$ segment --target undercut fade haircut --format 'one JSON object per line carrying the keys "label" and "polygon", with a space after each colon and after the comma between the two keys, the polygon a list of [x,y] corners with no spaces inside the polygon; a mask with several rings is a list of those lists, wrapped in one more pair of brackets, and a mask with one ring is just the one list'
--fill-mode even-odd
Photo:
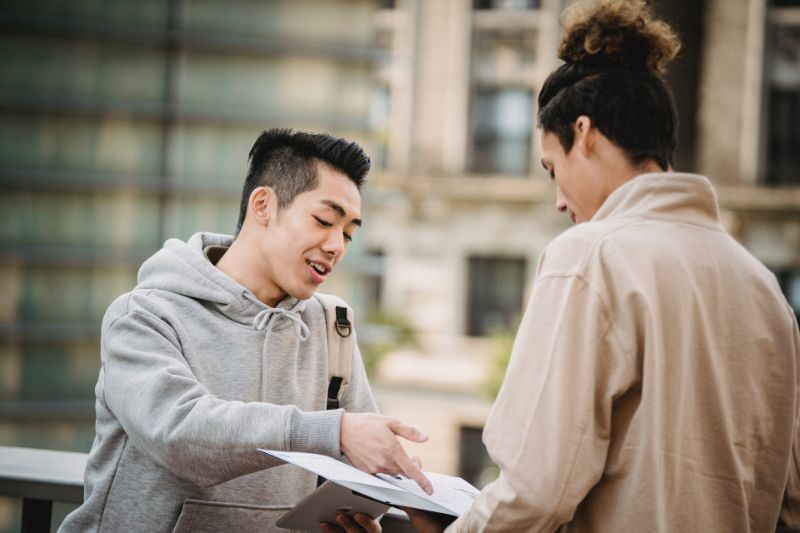
{"label": "undercut fade haircut", "polygon": [[662,76],[668,63],[677,55],[681,45],[679,38],[666,23],[657,20],[643,0],[597,0],[590,3],[577,4],[565,12],[564,21],[565,33],[559,48],[559,58],[566,62],[547,78],[538,97],[538,122],[544,132],[552,132],[557,136],[565,152],[569,153],[574,142],[574,123],[581,115],[588,116],[596,128],[623,150],[629,160],[636,165],[652,158],[664,171],[670,167],[677,142],[678,117],[672,93]]}
{"label": "undercut fade haircut", "polygon": [[276,194],[279,210],[287,208],[298,194],[318,187],[317,164],[323,162],[349,177],[360,191],[364,183],[371,166],[370,158],[357,143],[319,133],[294,132],[292,129],[274,128],[262,132],[249,152],[249,166],[242,193],[236,235],[240,232],[246,216],[250,196],[255,189],[262,186],[270,187]]}

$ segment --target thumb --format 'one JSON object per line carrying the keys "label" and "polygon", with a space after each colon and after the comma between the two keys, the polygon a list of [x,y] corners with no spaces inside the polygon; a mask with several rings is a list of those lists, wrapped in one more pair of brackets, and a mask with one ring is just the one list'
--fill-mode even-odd
{"label": "thumb", "polygon": [[411,441],[420,443],[425,442],[429,439],[429,436],[425,433],[411,426],[406,425],[398,421],[395,421],[389,425],[389,428],[397,435]]}

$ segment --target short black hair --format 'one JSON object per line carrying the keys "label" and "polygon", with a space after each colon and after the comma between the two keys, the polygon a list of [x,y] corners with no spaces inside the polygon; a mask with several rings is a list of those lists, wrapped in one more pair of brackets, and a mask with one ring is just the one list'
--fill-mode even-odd
{"label": "short black hair", "polygon": [[538,96],[538,122],[544,131],[556,134],[565,152],[569,152],[574,142],[574,123],[581,115],[588,116],[600,132],[622,149],[631,162],[638,163],[652,159],[665,171],[670,167],[677,142],[678,117],[672,93],[662,76],[668,62],[674,58],[680,49],[680,40],[667,24],[657,19],[643,0],[598,0],[593,3],[578,4],[565,11],[565,33],[559,48],[559,57],[566,62],[548,76]]}
{"label": "short black hair", "polygon": [[371,166],[370,159],[362,148],[356,143],[322,133],[295,132],[291,129],[283,128],[274,128],[262,132],[255,142],[249,153],[249,167],[243,188],[236,234],[240,232],[246,216],[250,196],[255,189],[262,186],[268,186],[275,192],[280,210],[289,206],[297,195],[306,191],[312,190],[318,186],[316,167],[319,162],[323,162],[348,176],[357,186],[361,190]]}

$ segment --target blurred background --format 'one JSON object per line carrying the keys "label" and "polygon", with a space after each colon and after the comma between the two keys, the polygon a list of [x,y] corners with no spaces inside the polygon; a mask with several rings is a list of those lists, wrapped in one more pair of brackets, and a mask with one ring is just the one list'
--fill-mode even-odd
{"label": "blurred background", "polygon": [[[3,0],[0,13],[0,444],[88,452],[94,433],[93,389],[99,368],[99,323],[109,302],[135,285],[137,267],[169,237],[187,238],[197,230],[233,233],[249,149],[261,130],[277,126],[332,133],[364,144],[374,161],[363,205],[364,225],[343,264],[323,290],[343,296],[354,306],[360,341],[382,410],[432,434],[429,444],[408,447],[432,471],[457,474],[480,486],[497,475],[480,442],[482,426],[501,378],[538,258],[547,242],[568,226],[564,216],[555,212],[553,186],[539,164],[539,141],[534,119],[539,86],[558,62],[559,14],[568,2],[559,0]],[[800,313],[800,0],[659,0],[651,5],[679,31],[685,44],[669,75],[682,119],[675,167],[708,175],[716,185],[726,228],[777,275],[792,306]],[[0,498],[0,531],[17,528],[19,501]]]}

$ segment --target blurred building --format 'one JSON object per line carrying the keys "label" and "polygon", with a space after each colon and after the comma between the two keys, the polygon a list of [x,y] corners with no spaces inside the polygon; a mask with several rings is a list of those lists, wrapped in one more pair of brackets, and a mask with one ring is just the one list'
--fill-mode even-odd
{"label": "blurred building", "polygon": [[[133,286],[138,265],[170,236],[186,238],[197,229],[232,232],[249,149],[261,129],[277,126],[332,132],[366,144],[376,164],[365,194],[364,225],[339,274],[324,290],[346,296],[356,308],[360,339],[374,359],[376,392],[383,410],[431,433],[431,444],[411,447],[431,470],[461,474],[479,483],[492,475],[480,443],[480,431],[491,402],[491,383],[501,372],[509,336],[522,312],[537,259],[548,241],[568,226],[554,208],[554,189],[540,165],[535,119],[537,89],[555,66],[562,0],[91,0],[27,2],[8,0],[0,6],[0,408],[0,444],[88,450],[93,434],[93,389],[99,366],[99,323],[108,303]],[[653,4],[681,33],[685,48],[669,74],[682,120],[676,167],[707,174],[716,184],[727,228],[776,273],[795,309],[800,311],[800,0],[657,0]],[[400,331],[412,331],[415,342],[401,345]]]}

